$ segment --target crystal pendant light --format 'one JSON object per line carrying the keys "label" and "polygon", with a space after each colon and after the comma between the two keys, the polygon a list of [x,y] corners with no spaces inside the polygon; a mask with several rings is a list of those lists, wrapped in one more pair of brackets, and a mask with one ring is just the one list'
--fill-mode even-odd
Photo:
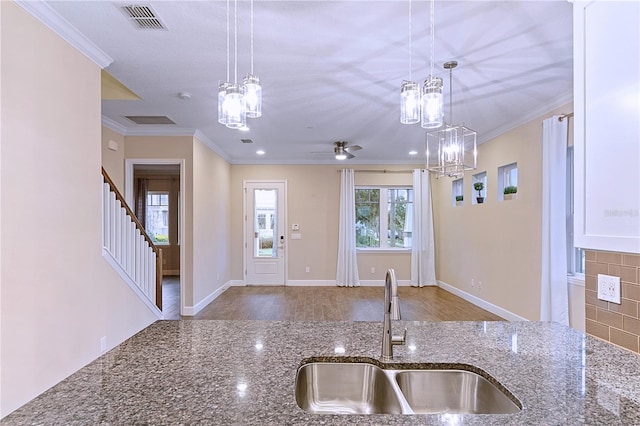
{"label": "crystal pendant light", "polygon": [[400,120],[402,124],[414,124],[420,122],[420,91],[417,83],[410,81],[403,81],[401,87],[401,116]]}
{"label": "crystal pendant light", "polygon": [[250,24],[251,28],[250,41],[250,73],[245,77],[243,81],[245,88],[246,115],[250,118],[259,118],[262,114],[262,89],[259,78],[254,73],[254,35],[254,15],[253,0],[251,0]]}
{"label": "crystal pendant light", "polygon": [[463,125],[453,125],[452,94],[452,71],[457,65],[457,61],[451,61],[444,64],[444,68],[449,70],[450,83],[449,106],[449,123],[445,123],[441,128],[426,134],[426,143],[427,169],[439,178],[445,176],[456,178],[462,177],[465,171],[477,169],[477,133]]}
{"label": "crystal pendant light", "polygon": [[219,82],[218,101],[218,122],[226,125],[226,116],[224,112],[223,106],[226,94],[226,91],[229,84],[226,82]]}
{"label": "crystal pendant light", "polygon": [[444,120],[443,95],[443,80],[439,77],[434,77],[434,50],[435,38],[434,5],[435,1],[431,0],[430,5],[430,75],[424,82],[422,94],[422,114],[421,127],[428,129],[434,129],[442,126]]}
{"label": "crystal pendant light", "polygon": [[246,114],[244,96],[244,87],[236,84],[230,84],[226,89],[223,105],[223,112],[224,116],[223,118],[228,128],[239,129],[246,126]]}
{"label": "crystal pendant light", "polygon": [[420,110],[421,106],[420,97],[420,92],[418,84],[412,81],[411,75],[412,73],[412,1],[409,0],[409,80],[404,80],[401,85],[400,108],[400,122],[403,124],[414,124],[420,122]]}

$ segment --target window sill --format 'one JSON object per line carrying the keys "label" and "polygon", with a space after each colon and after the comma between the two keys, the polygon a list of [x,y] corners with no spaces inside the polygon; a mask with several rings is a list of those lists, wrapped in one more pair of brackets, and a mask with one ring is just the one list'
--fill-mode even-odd
{"label": "window sill", "polygon": [[411,248],[395,248],[397,249],[389,248],[357,248],[356,250],[357,254],[371,254],[394,253],[398,254],[407,253],[411,253]]}
{"label": "window sill", "polygon": [[575,274],[571,275],[567,275],[567,280],[568,284],[573,285],[585,287],[585,278],[584,274]]}

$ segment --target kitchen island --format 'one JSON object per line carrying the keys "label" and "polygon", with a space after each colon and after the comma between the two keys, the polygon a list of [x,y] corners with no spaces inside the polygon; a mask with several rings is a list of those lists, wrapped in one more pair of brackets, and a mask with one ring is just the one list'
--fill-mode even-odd
{"label": "kitchen island", "polygon": [[523,410],[515,414],[351,415],[324,415],[307,413],[296,405],[294,390],[296,371],[304,360],[349,357],[379,360],[381,347],[382,322],[281,322],[259,321],[158,321],[99,358],[2,420],[3,425],[47,424],[120,425],[144,424],[235,425],[496,425],[640,424],[640,356],[558,324],[541,322],[393,322],[394,333],[408,328],[406,346],[395,346],[392,364],[418,366],[436,363],[468,364],[483,370],[509,390],[522,404]]}

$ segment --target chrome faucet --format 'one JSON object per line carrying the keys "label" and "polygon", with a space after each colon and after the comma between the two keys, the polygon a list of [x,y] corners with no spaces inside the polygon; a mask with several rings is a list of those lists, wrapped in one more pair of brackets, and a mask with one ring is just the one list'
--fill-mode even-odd
{"label": "chrome faucet", "polygon": [[391,319],[400,320],[400,311],[397,292],[397,282],[395,277],[395,273],[393,269],[389,269],[386,276],[385,283],[384,310],[382,345],[381,359],[384,361],[389,361],[393,359],[393,345],[404,345],[406,341],[406,335],[407,331],[405,327],[403,336],[393,336],[391,328]]}

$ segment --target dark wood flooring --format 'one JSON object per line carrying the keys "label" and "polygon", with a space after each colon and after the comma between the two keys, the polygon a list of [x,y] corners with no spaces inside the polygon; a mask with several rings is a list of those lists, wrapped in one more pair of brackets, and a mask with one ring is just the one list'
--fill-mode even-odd
{"label": "dark wood flooring", "polygon": [[[383,321],[383,287],[365,287],[351,288],[329,287],[298,287],[264,286],[230,287],[194,317],[179,317],[179,286],[174,308],[168,298],[176,292],[172,287],[166,287],[163,281],[163,304],[165,319],[250,320],[280,320],[303,321],[325,320],[344,321]],[[410,287],[399,287],[399,295],[402,319],[413,321],[485,321],[501,320],[503,319],[437,287],[414,288]],[[179,279],[175,276],[175,282],[179,284]]]}

